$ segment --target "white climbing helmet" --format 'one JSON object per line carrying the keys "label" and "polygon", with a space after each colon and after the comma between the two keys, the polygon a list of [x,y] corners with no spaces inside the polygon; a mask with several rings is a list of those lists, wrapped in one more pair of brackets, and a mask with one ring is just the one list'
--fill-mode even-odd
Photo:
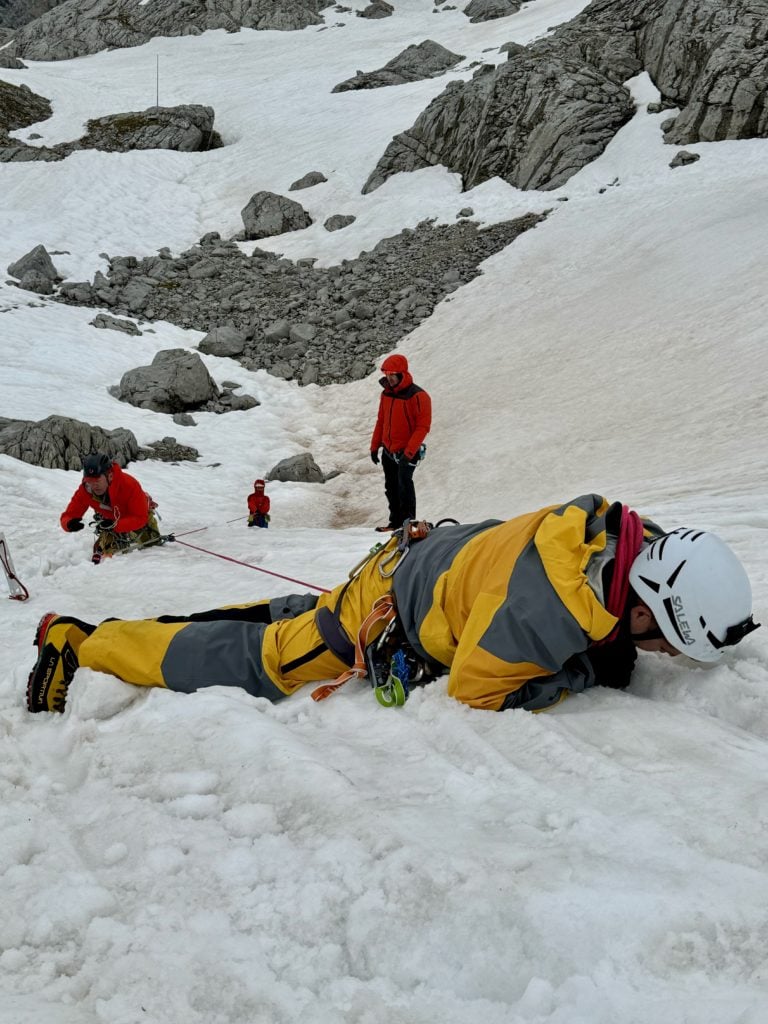
{"label": "white climbing helmet", "polygon": [[750,583],[743,566],[732,550],[716,535],[698,530],[680,528],[653,542],[641,551],[631,566],[629,580],[638,597],[650,608],[665,639],[679,651],[698,661],[713,662],[720,660],[724,647],[734,645],[759,626],[752,620],[752,599]]}

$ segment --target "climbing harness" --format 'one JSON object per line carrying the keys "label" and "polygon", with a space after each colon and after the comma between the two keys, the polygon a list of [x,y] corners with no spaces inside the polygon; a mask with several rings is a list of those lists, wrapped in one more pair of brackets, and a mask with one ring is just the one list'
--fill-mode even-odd
{"label": "climbing harness", "polygon": [[8,599],[22,601],[26,601],[29,597],[29,593],[26,587],[18,578],[15,571],[6,539],[3,533],[0,533],[0,562],[2,565],[10,593]]}
{"label": "climbing harness", "polygon": [[[359,629],[354,645],[349,641],[340,623],[341,607],[347,588],[371,560],[379,559],[378,572],[383,579],[391,579],[410,551],[411,544],[424,539],[434,527],[429,522],[406,519],[401,527],[388,542],[376,544],[370,551],[350,572],[348,582],[340,593],[333,612],[325,606],[316,613],[315,623],[328,649],[350,666],[333,682],[319,686],[311,694],[314,701],[321,701],[333,694],[352,678],[369,679],[377,701],[384,707],[403,706],[408,698],[411,684],[429,682],[438,675],[437,666],[430,666],[417,656],[408,642],[397,615],[394,595],[390,592],[378,598]],[[382,627],[379,635],[372,640],[373,627]]]}

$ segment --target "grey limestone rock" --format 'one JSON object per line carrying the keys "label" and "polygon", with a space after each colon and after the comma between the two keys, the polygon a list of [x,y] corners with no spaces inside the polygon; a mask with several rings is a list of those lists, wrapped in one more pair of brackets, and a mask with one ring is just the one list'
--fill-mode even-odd
{"label": "grey limestone rock", "polygon": [[53,294],[54,290],[53,283],[49,277],[34,270],[29,270],[21,276],[18,287],[22,289],[40,294],[48,295]]}
{"label": "grey limestone rock", "polygon": [[299,203],[268,191],[262,191],[253,195],[241,212],[247,239],[258,239],[278,235],[290,231],[300,230],[311,225],[312,219]]}
{"label": "grey limestone rock", "polygon": [[107,314],[98,314],[89,324],[100,329],[110,329],[133,336],[142,336],[142,332],[133,321],[116,318]]}
{"label": "grey limestone rock", "polygon": [[395,8],[384,0],[372,0],[374,1],[361,11],[356,12],[357,16],[368,19],[379,19],[391,16]]}
{"label": "grey limestone rock", "polygon": [[[184,461],[197,461],[200,454],[198,450],[193,447],[180,444],[175,437],[169,436],[154,442],[150,442],[141,449],[138,456],[140,460],[150,459],[173,463]],[[174,422],[178,421],[174,415]]]}
{"label": "grey limestone rock", "polygon": [[221,29],[231,32],[244,28],[288,31],[322,23],[320,12],[329,4],[324,0],[156,0],[145,4],[130,0],[69,0],[24,27],[16,35],[12,45],[14,56],[35,60],[60,60],[91,54],[107,49],[139,46],[158,36],[198,35],[206,30]]}
{"label": "grey limestone rock", "polygon": [[331,92],[335,93],[352,90],[376,88],[412,82],[439,76],[464,59],[463,55],[455,54],[432,40],[426,40],[419,44],[409,46],[380,69],[369,72],[358,71],[355,76],[336,85]]}
{"label": "grey limestone rock", "polygon": [[[247,257],[238,246],[222,247],[221,255],[212,256],[221,243],[211,239],[175,256],[112,256],[106,273],[96,275],[93,283],[63,283],[55,300],[102,309],[108,296],[112,315],[137,316],[135,305],[140,303],[142,319],[167,321],[223,339],[225,326],[241,333],[246,342],[241,354],[232,355],[249,371],[263,370],[286,379],[322,385],[359,379],[372,371],[382,352],[390,351],[447,296],[479,274],[482,262],[541,221],[541,216],[529,215],[480,230],[474,222],[461,219],[450,225],[436,225],[427,221],[380,241],[372,250],[332,267],[317,268],[310,259],[293,262],[257,248]],[[202,259],[215,259],[222,271],[216,278],[191,279],[186,271]]]}
{"label": "grey limestone rock", "polygon": [[466,83],[453,83],[421,114],[412,128],[394,138],[362,190],[368,194],[398,171],[418,169],[440,163],[461,174],[465,190],[497,175],[520,189],[550,189],[564,183],[574,172],[600,154],[618,129],[631,118],[634,108],[627,90],[607,77],[592,64],[554,54],[550,56],[519,55],[501,65],[497,70]]}
{"label": "grey limestone rock", "polygon": [[680,150],[669,164],[670,168],[676,168],[682,166],[686,166],[696,162],[700,159],[700,154],[691,153],[685,150]]}
{"label": "grey limestone rock", "polygon": [[26,65],[18,58],[4,51],[0,51],[0,68],[5,68],[17,70],[21,70],[26,68]]}
{"label": "grey limestone rock", "polygon": [[335,214],[326,219],[324,223],[324,228],[330,232],[339,230],[344,228],[355,222],[356,218],[354,215],[349,215]]}
{"label": "grey limestone rock", "polygon": [[462,11],[468,17],[471,23],[486,22],[511,15],[519,11],[523,0],[472,0]]}
{"label": "grey limestone rock", "polygon": [[35,93],[25,85],[17,86],[0,80],[0,134],[4,135],[8,132],[16,130],[47,119],[52,115],[52,107],[48,99]]}
{"label": "grey limestone rock", "polygon": [[25,25],[46,13],[50,10],[66,1],[64,0],[1,0],[0,5],[0,26],[7,27],[14,29]]}
{"label": "grey limestone rock", "polygon": [[267,475],[268,480],[316,483],[324,483],[326,478],[310,453],[303,453],[281,460],[271,469]]}
{"label": "grey limestone rock", "polygon": [[[30,146],[7,135],[8,131],[50,116],[51,110],[47,100],[32,93],[25,86],[10,95],[0,82],[0,162],[44,160],[54,161],[63,159],[75,151],[92,149],[110,152],[123,152],[146,149],[164,149],[183,152],[195,152],[218,148],[223,144],[220,137],[213,127],[215,115],[212,107],[195,104],[183,104],[170,108],[154,107],[138,112],[125,112],[106,116],[88,121],[85,135],[79,139],[49,147]],[[1,130],[4,123],[10,125],[6,131]]]}
{"label": "grey limestone rock", "polygon": [[319,171],[311,171],[306,174],[292,183],[289,188],[289,191],[301,190],[312,187],[318,184],[326,182],[328,179]]}
{"label": "grey limestone rock", "polygon": [[196,422],[192,416],[188,413],[184,412],[182,413],[175,413],[172,418],[174,423],[185,426],[197,426]]}
{"label": "grey limestone rock", "polygon": [[7,271],[11,276],[21,280],[28,273],[33,272],[51,282],[62,280],[44,245],[39,244],[19,259],[8,266]]}
{"label": "grey limestone rock", "polygon": [[110,115],[88,121],[86,134],[77,141],[53,148],[69,153],[78,150],[93,149],[111,152],[122,152],[147,149],[164,149],[183,152],[198,152],[220,147],[222,143],[219,135],[213,128],[215,115],[212,107],[196,104],[182,104],[172,107],[152,107],[139,112],[128,112]]}
{"label": "grey limestone rock", "polygon": [[170,349],[157,352],[150,366],[142,366],[126,372],[121,379],[119,387],[119,399],[137,407],[150,409],[157,412],[174,413],[199,408],[209,401],[217,399],[219,395],[218,389],[199,356],[184,349]]}
{"label": "grey limestone rock", "polygon": [[198,347],[201,352],[212,355],[227,357],[235,357],[241,355],[245,349],[248,336],[246,332],[238,329],[231,325],[224,325],[212,329],[201,341]]}
{"label": "grey limestone rock", "polygon": [[109,455],[122,466],[138,456],[138,444],[132,431],[122,428],[109,430],[64,416],[50,416],[38,422],[6,420],[0,421],[0,453],[7,455],[33,465],[49,468],[73,470],[81,470],[82,457],[92,451],[100,451]]}

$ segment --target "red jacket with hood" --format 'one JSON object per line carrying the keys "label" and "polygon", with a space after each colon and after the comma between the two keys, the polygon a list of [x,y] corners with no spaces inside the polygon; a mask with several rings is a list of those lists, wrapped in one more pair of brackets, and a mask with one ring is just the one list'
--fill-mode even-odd
{"label": "red jacket with hood", "polygon": [[270,498],[262,491],[255,491],[248,496],[247,501],[249,513],[253,515],[259,514],[264,515],[268,514],[270,510]]}
{"label": "red jacket with hood", "polygon": [[137,480],[122,470],[116,462],[111,466],[112,480],[106,493],[100,498],[90,493],[81,482],[60,519],[62,528],[66,530],[68,521],[72,519],[80,519],[90,507],[105,518],[115,520],[115,533],[127,533],[141,529],[147,525],[150,509],[149,498]]}
{"label": "red jacket with hood", "polygon": [[391,355],[384,361],[381,368],[383,372],[400,374],[401,378],[395,387],[390,387],[385,376],[379,382],[384,390],[380,400],[378,414],[370,445],[372,453],[382,446],[389,452],[402,452],[409,461],[415,457],[431,426],[431,400],[427,392],[413,383],[413,378],[409,372],[407,358],[401,355]]}

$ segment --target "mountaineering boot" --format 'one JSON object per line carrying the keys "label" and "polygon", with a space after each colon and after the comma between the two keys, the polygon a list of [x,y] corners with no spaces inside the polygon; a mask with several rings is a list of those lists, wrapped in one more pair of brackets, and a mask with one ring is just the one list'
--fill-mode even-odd
{"label": "mountaineering boot", "polygon": [[396,531],[397,527],[390,523],[390,524],[375,527],[375,532],[384,533],[390,533]]}
{"label": "mountaineering boot", "polygon": [[54,613],[48,613],[41,619],[36,632],[34,642],[38,649],[37,661],[28,679],[27,692],[27,707],[30,712],[54,711],[62,713],[65,708],[68,687],[79,665],[77,656],[81,643],[95,630],[95,626],[72,617],[60,616]]}

